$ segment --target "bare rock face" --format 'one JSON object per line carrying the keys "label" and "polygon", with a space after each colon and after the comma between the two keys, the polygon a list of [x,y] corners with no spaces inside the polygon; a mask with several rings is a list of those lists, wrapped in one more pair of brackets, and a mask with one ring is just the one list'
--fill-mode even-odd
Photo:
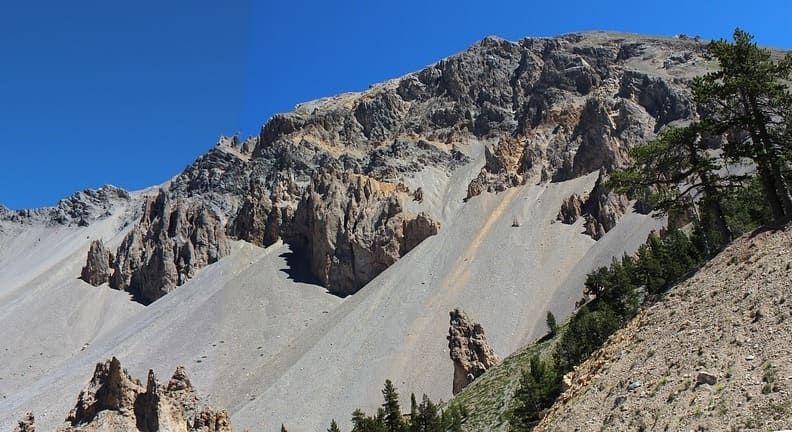
{"label": "bare rock face", "polygon": [[394,184],[379,181],[367,176],[335,172],[319,174],[299,204],[287,239],[301,248],[311,265],[311,271],[331,292],[342,295],[353,294],[372,279],[427,237],[437,233],[440,225],[425,214],[413,215],[404,211],[404,201],[410,199],[406,189]]}
{"label": "bare rock face", "polygon": [[563,223],[568,224],[574,224],[583,214],[586,202],[584,198],[577,194],[573,194],[564,200],[563,201],[557,219]]}
{"label": "bare rock face", "polygon": [[22,419],[18,421],[17,425],[14,430],[14,432],[35,432],[36,428],[35,427],[35,420],[34,416],[32,412],[28,412]]}
{"label": "bare rock face", "polygon": [[586,233],[596,240],[603,236],[614,227],[627,210],[629,205],[629,201],[626,196],[608,191],[604,184],[604,173],[601,171],[596,183],[588,199],[585,207],[588,215],[586,222]]}
{"label": "bare rock face", "polygon": [[282,221],[281,210],[276,204],[277,196],[270,196],[261,186],[255,186],[249,196],[245,198],[244,202],[229,229],[229,235],[260,246],[267,247],[279,241]]}
{"label": "bare rock face", "polygon": [[489,345],[482,326],[478,323],[472,322],[465,312],[458,309],[450,311],[450,323],[448,341],[451,359],[454,363],[453,394],[457,394],[466,386],[501,360]]}
{"label": "bare rock face", "polygon": [[49,225],[73,226],[84,227],[95,221],[109,216],[114,206],[128,202],[130,198],[129,192],[111,185],[106,185],[96,189],[85,189],[59,201],[55,206],[32,209],[27,209],[12,211],[0,205],[0,220],[7,220],[19,223],[42,222]]}
{"label": "bare rock face", "polygon": [[469,184],[468,189],[467,199],[478,195],[483,192],[499,192],[511,187],[523,184],[523,176],[527,171],[522,157],[525,150],[525,143],[511,136],[500,138],[497,144],[485,148],[485,165],[477,177]]}
{"label": "bare rock face", "polygon": [[81,275],[81,279],[94,286],[98,286],[109,281],[112,273],[111,269],[112,263],[112,255],[105,247],[101,239],[95,240],[91,243],[87,258],[86,265],[82,268]]}
{"label": "bare rock face", "polygon": [[228,414],[222,410],[215,410],[207,406],[203,406],[191,385],[185,369],[179,366],[170,381],[164,388],[159,384],[153,371],[149,371],[145,389],[138,380],[132,378],[115,357],[105,362],[97,364],[92,380],[81,392],[74,408],[66,419],[68,425],[58,430],[62,432],[128,431],[154,432],[159,431],[210,432],[228,432],[232,430]]}
{"label": "bare rock face", "polygon": [[230,245],[226,237],[224,227],[218,214],[206,205],[200,202],[183,199],[169,199],[162,190],[157,197],[147,199],[144,205],[142,217],[135,229],[126,236],[116,254],[110,283],[113,288],[131,292],[137,299],[145,304],[152,302],[166,294],[175,287],[183,284],[199,269],[216,261],[230,252]]}
{"label": "bare rock face", "polygon": [[624,195],[611,192],[605,187],[605,172],[602,170],[591,192],[585,197],[574,194],[563,201],[557,219],[566,224],[573,224],[581,217],[585,217],[585,233],[597,241],[615,226],[628,209],[630,200]]}

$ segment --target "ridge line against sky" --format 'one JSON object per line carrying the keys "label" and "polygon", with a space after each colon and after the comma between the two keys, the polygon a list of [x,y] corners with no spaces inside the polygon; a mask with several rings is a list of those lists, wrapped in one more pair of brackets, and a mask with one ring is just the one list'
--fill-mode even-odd
{"label": "ridge line against sky", "polygon": [[530,36],[554,36],[565,33],[610,29],[615,31],[664,36],[683,34],[711,39],[728,38],[737,25],[754,34],[761,45],[792,49],[792,36],[788,22],[792,15],[790,0],[756,0],[748,4],[731,0],[716,2],[667,1],[649,4],[613,0],[550,2],[422,2],[411,0],[396,2],[261,2],[234,0],[220,3],[207,0],[158,2],[147,0],[122,5],[94,0],[71,2],[33,0],[6,5],[0,17],[0,48],[5,55],[0,73],[0,128],[3,156],[0,161],[0,203],[13,209],[48,206],[77,191],[110,183],[132,191],[161,183],[174,176],[213,145],[220,135],[254,135],[272,114],[291,110],[296,103],[346,92],[363,90],[372,84],[401,76],[461,51],[486,36],[495,35],[514,41]]}

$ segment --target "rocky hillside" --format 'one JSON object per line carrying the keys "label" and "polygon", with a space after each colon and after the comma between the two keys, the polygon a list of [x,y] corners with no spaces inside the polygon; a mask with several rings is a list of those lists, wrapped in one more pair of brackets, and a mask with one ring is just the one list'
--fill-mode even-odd
{"label": "rocky hillside", "polygon": [[743,237],[735,242],[688,280],[670,291],[663,300],[641,312],[629,325],[612,336],[606,345],[567,377],[569,387],[535,430],[539,431],[600,430],[604,428],[618,430],[780,430],[792,427],[792,346],[789,342],[792,338],[792,224],[785,227],[764,229]]}
{"label": "rocky hillside", "polygon": [[[281,238],[297,246],[313,273],[332,293],[351,295],[428,236],[437,233],[443,213],[422,203],[425,192],[415,175],[430,167],[448,175],[467,161],[471,139],[488,141],[484,166],[467,187],[467,199],[486,191],[495,192],[530,182],[563,181],[603,169],[605,173],[624,164],[628,147],[651,138],[663,126],[695,117],[695,110],[683,83],[706,66],[702,44],[693,40],[647,39],[626,35],[573,34],[555,38],[528,38],[516,43],[489,37],[461,53],[408,76],[377,85],[362,93],[341,95],[299,105],[292,113],[275,115],[262,129],[260,135],[240,142],[236,137],[226,138],[177,177],[145,208],[137,226],[105,265],[89,256],[90,267],[113,268],[111,276],[83,274],[85,280],[95,285],[108,279],[112,287],[133,293],[138,300],[148,304],[186,281],[198,269],[229,253],[224,234],[266,247]],[[576,196],[565,207],[562,222],[573,223],[577,217],[587,217],[587,234],[600,239],[627,209],[626,199],[616,197],[600,186],[591,191],[584,206]]]}

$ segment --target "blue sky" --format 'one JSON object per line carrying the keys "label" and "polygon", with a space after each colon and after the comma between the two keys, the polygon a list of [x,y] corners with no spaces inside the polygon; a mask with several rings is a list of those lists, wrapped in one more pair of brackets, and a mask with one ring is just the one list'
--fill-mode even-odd
{"label": "blue sky", "polygon": [[5,2],[0,13],[0,201],[11,209],[51,205],[75,191],[108,183],[132,190],[164,182],[210,148],[221,134],[254,134],[273,113],[290,110],[298,102],[343,92],[361,90],[371,84],[408,73],[461,50],[485,36],[498,35],[514,41],[526,36],[546,36],[584,30],[614,30],[660,35],[688,34],[711,38],[728,38],[737,25],[756,35],[759,44],[792,49],[792,0],[718,1],[518,1],[510,2],[406,0],[395,2],[351,1],[346,2],[308,1],[303,2],[176,0],[122,2],[87,0],[30,0],[23,2]]}

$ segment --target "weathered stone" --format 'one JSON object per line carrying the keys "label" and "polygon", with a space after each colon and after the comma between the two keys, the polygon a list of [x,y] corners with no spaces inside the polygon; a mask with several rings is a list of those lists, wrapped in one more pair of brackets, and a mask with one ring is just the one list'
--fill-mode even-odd
{"label": "weathered stone", "polygon": [[500,362],[500,358],[489,345],[481,325],[472,321],[467,314],[459,309],[454,309],[450,314],[450,323],[448,339],[448,346],[450,350],[450,357],[454,364],[454,372],[452,393],[456,394],[489,369]]}
{"label": "weathered stone", "polygon": [[404,211],[404,203],[409,197],[406,190],[399,185],[378,181],[370,177],[346,173],[328,172],[317,176],[299,204],[287,240],[300,248],[310,263],[312,272],[330,291],[342,295],[352,294],[363,286],[428,236],[436,234],[440,226],[426,214],[413,215]]}
{"label": "weathered stone", "polygon": [[202,405],[191,385],[185,369],[180,365],[165,388],[159,384],[153,371],[149,371],[145,389],[125,371],[115,357],[105,362],[97,364],[92,380],[81,392],[76,405],[66,420],[70,424],[58,430],[63,432],[134,431],[146,432],[165,431],[204,432],[228,432],[232,431],[229,415],[223,410],[216,410],[204,405],[199,411],[197,407]]}
{"label": "weathered stone", "polygon": [[703,384],[714,385],[717,383],[717,376],[709,372],[705,371],[700,371],[697,376],[696,380],[696,384],[699,385]]}
{"label": "weathered stone", "polygon": [[262,187],[256,186],[245,199],[229,230],[231,235],[260,246],[267,247],[275,243],[280,239],[281,219],[280,209],[274,204],[272,199]]}
{"label": "weathered stone", "polygon": [[572,194],[571,196],[563,200],[557,219],[563,223],[568,224],[573,224],[583,215],[584,199],[577,194]]}
{"label": "weathered stone", "polygon": [[151,303],[166,294],[175,287],[183,284],[199,269],[216,261],[230,252],[230,245],[226,237],[224,228],[218,215],[204,203],[183,199],[171,199],[161,190],[157,197],[146,200],[140,222],[124,239],[115,256],[110,284],[113,288],[131,292],[137,300],[145,304]]}
{"label": "weathered stone", "polygon": [[27,412],[24,417],[17,422],[17,425],[13,431],[14,432],[35,432],[36,428],[35,427],[35,420],[34,416],[32,412]]}
{"label": "weathered stone", "polygon": [[101,239],[95,240],[91,244],[88,253],[86,263],[81,272],[81,279],[94,286],[98,286],[108,282],[112,273],[111,271],[112,263],[112,255],[105,247]]}
{"label": "weathered stone", "polygon": [[611,192],[605,187],[605,171],[602,169],[591,192],[584,198],[574,194],[563,200],[557,219],[563,223],[573,224],[581,217],[585,217],[585,233],[596,240],[603,236],[614,227],[625,213],[629,205],[629,199],[624,195]]}

